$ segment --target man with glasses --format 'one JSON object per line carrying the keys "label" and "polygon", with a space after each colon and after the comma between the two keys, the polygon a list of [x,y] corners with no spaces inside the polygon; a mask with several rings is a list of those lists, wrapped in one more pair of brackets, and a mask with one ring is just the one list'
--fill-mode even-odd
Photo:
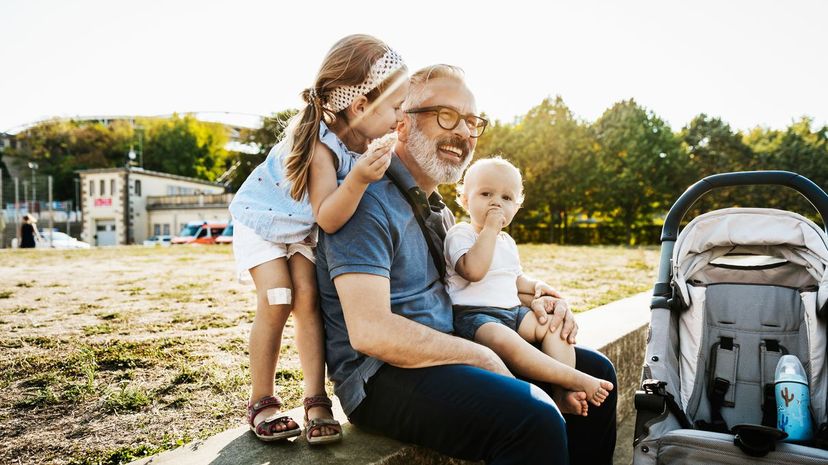
{"label": "man with glasses", "polygon": [[[394,157],[385,178],[369,186],[353,218],[333,236],[321,233],[317,250],[317,269],[321,303],[326,330],[326,355],[328,372],[345,413],[354,424],[396,439],[428,447],[454,457],[496,464],[585,463],[594,464],[611,463],[615,440],[615,390],[601,407],[591,407],[587,417],[563,417],[547,393],[536,385],[514,379],[501,360],[488,348],[452,335],[452,305],[442,283],[445,267],[441,243],[453,218],[437,193],[439,183],[457,183],[472,157],[476,142],[488,123],[478,115],[475,100],[458,68],[438,64],[415,73],[404,107],[406,116],[399,125]],[[614,371],[608,360],[597,352],[576,348],[577,369],[617,384]],[[562,337],[573,337],[577,331],[570,310],[550,314],[554,326],[563,325]]]}

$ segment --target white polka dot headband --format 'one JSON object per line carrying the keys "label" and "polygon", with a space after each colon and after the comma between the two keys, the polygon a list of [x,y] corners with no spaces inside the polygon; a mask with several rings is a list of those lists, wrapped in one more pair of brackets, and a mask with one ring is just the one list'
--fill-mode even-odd
{"label": "white polka dot headband", "polygon": [[366,94],[372,90],[405,65],[401,56],[393,50],[389,48],[382,57],[381,57],[372,65],[367,77],[361,84],[352,86],[341,86],[334,89],[329,95],[325,104],[326,108],[336,113],[348,107],[358,96]]}

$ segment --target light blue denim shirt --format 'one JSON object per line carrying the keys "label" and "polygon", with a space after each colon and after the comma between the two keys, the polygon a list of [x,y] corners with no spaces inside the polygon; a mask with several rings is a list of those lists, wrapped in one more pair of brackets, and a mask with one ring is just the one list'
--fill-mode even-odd
{"label": "light blue denim shirt", "polygon": [[[264,162],[255,168],[237,192],[229,207],[230,212],[234,220],[252,229],[263,239],[276,243],[299,243],[315,231],[315,223],[308,195],[298,202],[290,196],[290,184],[284,177],[284,161],[291,149],[289,137],[285,139],[273,147]],[[340,184],[352,168],[359,154],[350,151],[334,132],[330,130],[324,122],[320,122],[319,140],[331,149],[337,160],[337,180]]]}

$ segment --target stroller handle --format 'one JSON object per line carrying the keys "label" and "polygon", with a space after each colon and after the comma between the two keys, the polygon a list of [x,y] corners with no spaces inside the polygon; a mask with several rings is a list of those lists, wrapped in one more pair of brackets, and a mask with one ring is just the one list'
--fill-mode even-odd
{"label": "stroller handle", "polygon": [[724,187],[748,185],[779,185],[788,187],[797,191],[807,199],[821,215],[823,222],[823,229],[828,231],[825,225],[828,220],[828,194],[816,184],[807,178],[794,172],[784,171],[743,171],[717,174],[705,177],[688,188],[672,206],[665,220],[660,241],[676,241],[680,222],[696,201],[711,190]]}

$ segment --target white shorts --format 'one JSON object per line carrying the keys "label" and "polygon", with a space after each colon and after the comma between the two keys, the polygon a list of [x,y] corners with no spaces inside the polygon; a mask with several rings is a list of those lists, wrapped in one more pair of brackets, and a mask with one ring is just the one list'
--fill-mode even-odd
{"label": "white shorts", "polygon": [[252,229],[234,220],[233,239],[233,251],[236,262],[239,282],[248,283],[252,282],[249,272],[250,269],[269,261],[285,257],[289,260],[295,253],[299,253],[315,264],[314,249],[316,243],[314,232],[301,242],[289,244],[271,242],[264,239]]}

